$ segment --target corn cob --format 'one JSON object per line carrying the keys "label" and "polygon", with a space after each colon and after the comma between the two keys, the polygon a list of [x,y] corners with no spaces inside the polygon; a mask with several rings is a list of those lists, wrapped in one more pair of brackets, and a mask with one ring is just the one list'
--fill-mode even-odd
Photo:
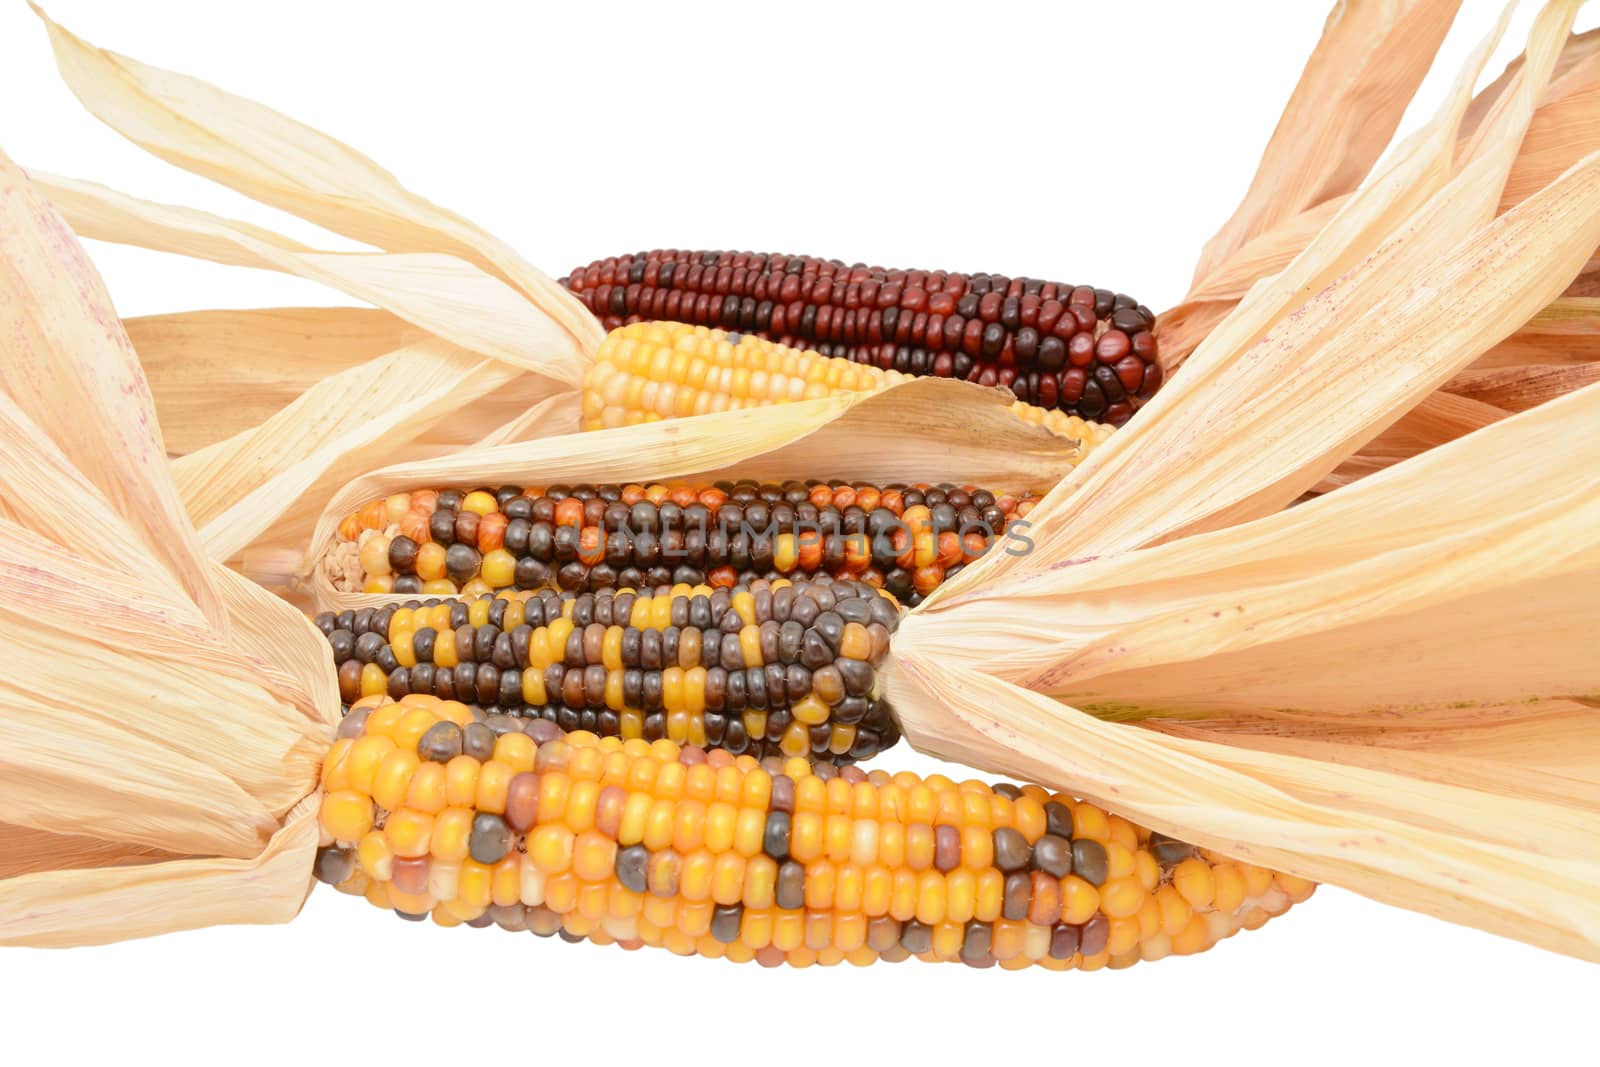
{"label": "corn cob", "polygon": [[945,485],[853,486],[843,484],[723,482],[711,486],[619,485],[416,491],[373,501],[342,519],[325,566],[335,587],[343,591],[439,596],[550,587],[573,590],[707,584],[724,589],[743,581],[829,574],[885,589],[903,603],[914,606],[948,577],[1002,539],[1019,544],[1036,497]]}
{"label": "corn cob", "polygon": [[1162,384],[1151,311],[1128,296],[1103,289],[996,275],[894,270],[807,257],[720,251],[661,250],[600,260],[576,270],[563,281],[609,329],[655,318],[746,333],[903,374],[928,374],[1008,387],[1024,402],[1120,426]]}
{"label": "corn cob", "polygon": [[[872,392],[904,379],[904,374],[779,344],[758,336],[671,322],[641,322],[613,329],[603,341],[585,380],[583,420],[584,429],[603,429],[690,415],[771,405],[851,392]],[[1040,407],[1017,399],[1010,408],[1017,417],[1079,444],[1073,462],[1079,462],[1113,432],[1109,423],[1091,422],[1061,409]]]}
{"label": "corn cob", "polygon": [[541,719],[495,737],[460,703],[410,695],[395,704],[375,699],[351,711],[324,765],[316,877],[409,919],[502,928],[632,948],[648,946],[769,966],[900,961],[910,957],[1007,968],[1092,969],[1197,952],[1242,929],[1253,929],[1311,894],[1312,884],[1153,835],[1093,805],[1037,788],[964,782],[730,754],[724,750],[560,732]]}
{"label": "corn cob", "polygon": [[730,591],[684,586],[637,592],[505,594],[468,600],[428,600],[315,618],[333,648],[342,698],[348,705],[379,694],[399,700],[414,693],[462,701],[494,730],[519,730],[528,719],[544,719],[552,728],[725,748],[734,754],[810,756],[841,762],[869,758],[898,741],[899,732],[876,675],[900,616],[895,602],[868,586],[825,578],[797,583],[757,581]]}

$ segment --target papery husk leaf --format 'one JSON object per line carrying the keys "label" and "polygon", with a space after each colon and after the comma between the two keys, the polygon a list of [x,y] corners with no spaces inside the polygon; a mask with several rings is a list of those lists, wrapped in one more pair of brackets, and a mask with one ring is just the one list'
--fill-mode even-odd
{"label": "papery husk leaf", "polygon": [[[267,307],[263,309],[201,310],[123,320],[150,385],[170,456],[197,451],[257,427],[325,379],[428,338],[428,333],[388,312],[370,307]],[[556,386],[537,374],[525,374],[413,436],[389,462],[430,458],[480,442],[491,436],[518,441],[551,431],[550,417],[537,421],[530,414]],[[386,439],[398,443],[406,435],[397,431]],[[564,434],[579,425],[575,421],[557,431]],[[374,389],[384,383],[374,376]]]}
{"label": "papery husk leaf", "polygon": [[63,868],[0,879],[0,944],[63,947],[101,944],[214,925],[282,923],[295,917],[314,884],[308,874],[318,839],[316,795],[309,795],[284,818],[283,825],[257,854],[246,858],[174,858],[138,865],[72,866],[72,853],[62,853]]}
{"label": "papery husk leaf", "polygon": [[1232,716],[1213,715],[1203,719],[1144,719],[1139,725],[1169,734],[1343,764],[1392,771],[1447,784],[1466,785],[1509,795],[1600,810],[1600,784],[1594,772],[1595,753],[1600,750],[1600,720],[1592,706],[1574,701],[1554,700],[1405,712],[1402,716],[1354,717],[1303,712],[1254,712]]}
{"label": "papery husk leaf", "polygon": [[1464,435],[1510,413],[1526,409],[1600,380],[1600,299],[1564,297],[1553,302],[1510,337],[1499,343],[1342,464],[1315,488],[1326,492]]}
{"label": "papery husk leaf", "polygon": [[286,308],[193,311],[129,318],[123,322],[151,389],[169,456],[182,456],[257,426],[325,377],[424,338],[426,332],[382,309],[350,307],[300,307]]}
{"label": "papery husk leaf", "polygon": [[89,182],[36,172],[32,176],[80,236],[192,256],[224,264],[282,271],[316,281],[378,306],[443,339],[572,385],[581,383],[590,358],[555,321],[506,283],[462,258],[435,253],[349,253],[316,251],[259,227],[188,208],[147,202]]}
{"label": "papery husk leaf", "polygon": [[[0,841],[17,848],[0,879],[0,943],[75,944],[134,937],[217,922],[284,920],[303,902],[317,838],[311,796],[339,708],[326,645],[302,614],[206,558],[172,484],[149,390],[98,276],[49,202],[10,161],[0,155],[0,345],[0,636],[8,654],[0,688]],[[46,842],[59,851],[53,864],[37,850]]]}
{"label": "papery husk leaf", "polygon": [[[165,470],[167,462],[153,404],[143,386],[139,365],[100,280],[66,225],[10,159],[0,152],[0,334],[7,351],[0,363],[0,394],[19,410],[26,408],[50,438],[54,465],[75,468],[114,511],[135,517],[123,526],[132,555],[141,556],[194,598],[207,619],[218,628],[227,624],[221,606],[202,573],[197,541]],[[60,544],[77,549],[99,534],[91,529],[43,526]],[[2,516],[44,503],[23,498],[3,505]],[[77,427],[77,433],[50,434],[51,429]]]}
{"label": "papery husk leaf", "polygon": [[1600,435],[1600,387],[1591,387],[1493,425],[1334,494],[1247,524],[1186,538],[1152,549],[1115,554],[996,579],[980,590],[926,604],[902,625],[897,645],[974,663],[990,674],[1111,717],[1189,717],[1279,710],[1398,720],[1414,712],[1600,695],[1600,611],[1600,540]]}
{"label": "papery husk leaf", "polygon": [[[1539,365],[1600,362],[1600,298],[1567,296],[1550,304],[1508,339],[1491,349],[1473,365],[1472,371]],[[1449,384],[1454,389],[1458,379]]]}
{"label": "papery husk leaf", "polygon": [[1578,298],[1600,298],[1600,249],[1594,255],[1584,269],[1563,294],[1565,297]]}
{"label": "papery husk leaf", "polygon": [[1511,411],[1523,411],[1600,380],[1600,361],[1539,367],[1513,367],[1465,371],[1451,382],[1456,395]]}
{"label": "papery husk leaf", "polygon": [[1458,0],[1413,0],[1401,3],[1336,5],[1268,144],[1248,192],[1237,211],[1202,250],[1193,283],[1197,289],[1242,247],[1280,224],[1358,187],[1388,144],[1459,8]]}
{"label": "papery husk leaf", "polygon": [[[1548,183],[1577,160],[1600,145],[1600,29],[1567,38],[1505,182],[1498,209],[1501,214]],[[1224,262],[1213,265],[1180,305],[1160,315],[1161,359],[1171,373],[1226,316],[1253,284],[1284,269],[1346,201],[1341,195],[1288,218],[1242,245]],[[1359,451],[1319,484],[1319,492],[1348,483],[1452,437],[1430,437],[1398,427]],[[1457,164],[1465,160],[1486,119],[1518,83],[1524,64],[1519,56],[1493,84],[1473,98],[1463,119],[1458,137]],[[1537,349],[1540,363],[1563,358],[1548,345],[1544,325],[1535,320],[1483,358],[1498,366],[1522,361],[1514,354]],[[1530,370],[1527,375],[1539,379],[1522,388],[1502,376],[1495,384],[1527,399],[1551,396],[1560,382],[1572,388],[1590,379],[1584,375],[1557,376]],[[1600,295],[1591,279],[1600,276],[1600,259],[1593,259],[1566,290],[1568,296]],[[1472,399],[1492,399],[1479,392],[1471,392]],[[1454,383],[1447,383],[1441,391],[1452,392]]]}
{"label": "papery husk leaf", "polygon": [[259,104],[225,92],[198,79],[147,65],[134,59],[96,48],[53,22],[30,0],[30,5],[45,23],[62,77],[89,111],[129,140],[162,159],[336,232],[392,252],[442,253],[470,262],[518,289],[534,305],[561,326],[581,352],[593,353],[604,333],[600,325],[573,296],[499,240],[467,220],[404,189],[392,175],[341,142]]}
{"label": "papery husk leaf", "polygon": [[373,471],[334,493],[319,518],[302,569],[319,609],[338,609],[405,598],[337,591],[322,564],[335,545],[336,527],[346,514],[371,500],[401,491],[484,483],[534,485],[754,477],[770,480],[837,478],[877,481],[951,481],[986,486],[995,491],[1043,490],[1070,467],[1077,444],[1014,418],[1007,394],[945,379],[917,378],[871,393],[849,394],[776,406],[756,413],[731,411],[496,447]]}
{"label": "papery husk leaf", "polygon": [[[1382,242],[1451,180],[1454,152],[1462,118],[1470,102],[1473,84],[1506,28],[1511,12],[1509,5],[1494,27],[1469,57],[1433,120],[1395,146],[1382,167],[1366,184],[1344,198],[1329,220],[1280,272],[1253,282],[1218,329],[1205,335],[1204,344],[1210,351],[1238,349],[1259,338],[1280,317],[1369,256]],[[1571,20],[1573,3],[1563,7],[1553,4],[1542,12],[1533,29],[1540,62],[1518,72],[1510,99],[1527,104],[1540,77],[1547,77],[1554,61],[1550,50]],[[1454,174],[1461,195],[1476,194],[1461,206],[1466,214],[1442,220],[1463,234],[1484,216],[1483,198],[1502,184],[1505,173],[1480,166],[1471,178]],[[1499,132],[1499,144],[1513,143],[1523,130],[1514,121],[1527,116],[1502,110],[1490,128]],[[1182,359],[1181,351],[1169,351],[1167,359]],[[1172,349],[1169,338],[1162,349]]]}
{"label": "papery husk leaf", "polygon": [[1451,441],[1499,420],[1512,413],[1509,409],[1441,390],[1431,394],[1320,481],[1313,492],[1327,492]]}
{"label": "papery husk leaf", "polygon": [[[1350,194],[1331,197],[1284,219],[1240,245],[1226,259],[1197,272],[1195,282],[1184,302],[1160,315],[1157,331],[1161,339],[1161,361],[1169,371],[1175,370],[1254,284],[1283,270],[1300,255],[1334,215],[1342,210]],[[1557,177],[1579,159],[1600,146],[1600,114],[1593,105],[1593,95],[1600,92],[1600,30],[1569,37],[1556,60],[1553,71],[1503,187],[1498,213],[1502,213]],[[1460,123],[1455,154],[1457,167],[1466,159],[1469,144],[1492,109],[1523,74],[1523,60],[1519,56],[1494,84],[1471,100]],[[1458,83],[1457,92],[1471,88]]]}

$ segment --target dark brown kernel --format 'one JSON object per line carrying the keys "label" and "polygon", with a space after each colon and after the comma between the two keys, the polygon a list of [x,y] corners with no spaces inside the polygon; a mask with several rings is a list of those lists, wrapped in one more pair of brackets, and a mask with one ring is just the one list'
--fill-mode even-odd
{"label": "dark brown kernel", "polygon": [[1105,847],[1097,841],[1085,837],[1073,841],[1072,848],[1073,872],[1091,884],[1097,886],[1103,885],[1108,876],[1108,857]]}
{"label": "dark brown kernel", "polygon": [[1152,834],[1150,842],[1150,850],[1159,864],[1165,867],[1174,866],[1191,856],[1194,852],[1192,845],[1158,834]]}
{"label": "dark brown kernel", "polygon": [[991,924],[971,919],[966,925],[960,956],[965,963],[982,963],[987,957],[992,964],[991,950],[993,930]]}
{"label": "dark brown kernel", "polygon": [[1046,817],[1046,832],[1070,840],[1073,834],[1074,823],[1071,808],[1065,804],[1058,801],[1049,801],[1044,806]]}
{"label": "dark brown kernel", "polygon": [[993,831],[993,853],[995,866],[1002,871],[1008,873],[1019,871],[1028,866],[1034,851],[1022,833],[1011,827],[1000,827]]}
{"label": "dark brown kernel", "polygon": [[1098,913],[1078,928],[1079,940],[1078,951],[1085,957],[1097,955],[1105,950],[1109,934],[1109,918],[1103,914]]}
{"label": "dark brown kernel", "polygon": [[1063,878],[1073,872],[1073,848],[1070,840],[1048,832],[1033,844],[1032,859],[1035,866],[1053,877]]}
{"label": "dark brown kernel", "polygon": [[932,927],[916,920],[911,920],[904,923],[901,934],[900,943],[905,950],[913,955],[918,955],[932,951]]}
{"label": "dark brown kernel", "polygon": [[731,905],[719,905],[714,909],[710,926],[711,937],[725,945],[739,940],[743,911],[742,905],[737,904]]}
{"label": "dark brown kernel", "polygon": [[355,857],[352,850],[330,846],[318,849],[314,857],[313,874],[317,880],[332,885],[337,885],[349,879],[356,869]]}
{"label": "dark brown kernel", "polygon": [[463,731],[454,722],[441,721],[436,723],[425,732],[418,743],[418,754],[422,759],[440,763],[447,763],[463,752]]}
{"label": "dark brown kernel", "polygon": [[1019,871],[1008,875],[1004,884],[1002,911],[1002,918],[1012,921],[1021,921],[1027,918],[1030,905],[1032,885],[1032,878],[1028,873]]}
{"label": "dark brown kernel", "polygon": [[615,867],[618,880],[624,887],[636,893],[645,893],[648,888],[648,872],[650,861],[650,852],[645,846],[637,844],[618,850]]}
{"label": "dark brown kernel", "polygon": [[1081,928],[1067,924],[1056,924],[1052,930],[1049,954],[1051,958],[1061,960],[1070,959],[1079,952]]}
{"label": "dark brown kernel", "polygon": [[791,829],[791,817],[789,813],[778,811],[768,811],[763,838],[763,850],[767,855],[780,862],[788,858]]}
{"label": "dark brown kernel", "polygon": [[462,753],[482,762],[492,758],[497,733],[491,728],[480,722],[473,722],[462,730],[463,744]]}
{"label": "dark brown kernel", "polygon": [[778,908],[788,910],[797,910],[804,907],[805,866],[795,861],[787,861],[780,864],[776,877],[774,901]]}

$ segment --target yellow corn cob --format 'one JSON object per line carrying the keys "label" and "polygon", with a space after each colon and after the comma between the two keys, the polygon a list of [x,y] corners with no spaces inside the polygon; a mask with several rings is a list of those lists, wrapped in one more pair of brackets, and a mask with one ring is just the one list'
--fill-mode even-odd
{"label": "yellow corn cob", "polygon": [[489,925],[635,948],[645,945],[772,966],[925,959],[1007,968],[1093,969],[1200,951],[1242,929],[1253,929],[1312,893],[1308,882],[1205,853],[1143,830],[1090,804],[1032,787],[997,786],[779,760],[578,732],[556,737],[547,722],[497,736],[463,704],[410,695],[399,702],[359,705],[347,716],[324,766],[317,877],[415,920],[430,916],[440,925]]}
{"label": "yellow corn cob", "polygon": [[[586,380],[583,416],[585,429],[603,429],[664,419],[792,402],[843,393],[874,391],[911,377],[894,371],[778,344],[753,335],[673,322],[643,322],[612,329],[602,344]],[[1109,436],[1114,427],[1019,402],[1011,408],[1023,420],[1080,443],[1078,459],[1085,457]]]}

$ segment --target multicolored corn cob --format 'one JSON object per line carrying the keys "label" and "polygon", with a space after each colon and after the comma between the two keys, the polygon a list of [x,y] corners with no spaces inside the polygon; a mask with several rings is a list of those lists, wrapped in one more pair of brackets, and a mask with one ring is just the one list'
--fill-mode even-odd
{"label": "multicolored corn cob", "polygon": [[1201,951],[1242,929],[1255,929],[1313,892],[1309,882],[1223,858],[1141,829],[1093,805],[1032,786],[1017,787],[751,757],[698,746],[560,732],[542,718],[496,736],[461,703],[410,696],[351,710],[324,765],[316,877],[409,919],[523,931],[632,948],[648,946],[769,966],[928,960],[1007,968],[1094,969]]}
{"label": "multicolored corn cob", "polygon": [[[585,381],[583,419],[584,429],[604,429],[683,416],[774,405],[844,393],[871,392],[904,380],[907,375],[779,344],[757,336],[679,323],[654,321],[637,323],[612,330],[601,344]],[[1082,462],[1115,428],[1107,423],[1088,422],[1074,414],[1017,400],[1009,410],[1020,419],[1077,444],[1069,462]]]}
{"label": "multicolored corn cob", "polygon": [[885,370],[950,377],[1009,388],[1026,403],[1120,426],[1162,383],[1151,311],[1130,297],[1107,290],[1025,278],[915,270],[892,270],[812,257],[721,251],[657,250],[595,261],[562,280],[609,329],[649,320],[668,320],[749,334]]}
{"label": "multicolored corn cob", "polygon": [[832,575],[885,589],[906,605],[915,605],[951,575],[998,543],[1025,545],[1023,520],[1039,498],[947,484],[879,487],[841,484],[745,482],[671,486],[652,484],[415,491],[374,501],[343,518],[324,567],[339,591],[444,596],[555,587],[567,590],[645,589],[678,584],[728,588],[751,579]]}
{"label": "multicolored corn cob", "polygon": [[824,577],[796,582],[759,580],[732,590],[690,585],[646,591],[509,593],[470,600],[430,600],[316,617],[333,650],[342,698],[348,705],[381,694],[397,700],[418,693],[463,702],[493,731],[521,730],[525,720],[540,719],[562,730],[584,730],[604,736],[717,746],[738,754],[814,757],[842,763],[874,756],[900,738],[877,675],[900,617],[894,600],[861,583]]}

